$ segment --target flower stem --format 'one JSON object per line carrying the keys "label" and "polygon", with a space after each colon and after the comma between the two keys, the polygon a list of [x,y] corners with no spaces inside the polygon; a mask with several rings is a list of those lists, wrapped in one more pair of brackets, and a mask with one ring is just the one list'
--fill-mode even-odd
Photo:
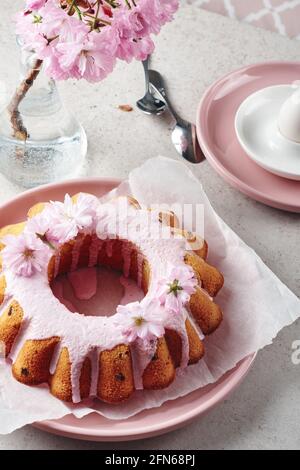
{"label": "flower stem", "polygon": [[69,9],[68,14],[70,14],[71,13],[74,6],[75,6],[76,0],[72,0],[72,2]]}
{"label": "flower stem", "polygon": [[19,106],[26,96],[40,72],[43,60],[37,59],[34,65],[30,70],[27,75],[17,88],[7,108],[10,118],[11,123],[13,130],[13,136],[19,140],[26,141],[29,136],[28,132],[23,122],[21,114],[19,110]]}
{"label": "flower stem", "polygon": [[68,14],[71,15],[73,8],[75,9],[77,13],[80,20],[82,20],[82,14],[80,8],[77,6],[76,1],[77,0],[72,0]]}
{"label": "flower stem", "polygon": [[103,1],[109,5],[109,6],[113,8],[117,8],[119,6],[116,0],[105,0]]}
{"label": "flower stem", "polygon": [[93,25],[93,29],[96,29],[98,17],[100,9],[100,1],[98,0],[97,8],[94,21]]}
{"label": "flower stem", "polygon": [[[104,24],[105,25],[111,25],[111,22],[105,20],[100,17],[98,19],[100,23]],[[96,20],[95,16],[88,13],[83,13],[83,16],[88,17],[94,20]]]}

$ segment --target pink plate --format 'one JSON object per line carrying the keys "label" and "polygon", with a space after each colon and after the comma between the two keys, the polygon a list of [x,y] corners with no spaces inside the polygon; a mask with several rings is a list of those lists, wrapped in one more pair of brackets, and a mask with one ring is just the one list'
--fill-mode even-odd
{"label": "pink plate", "polygon": [[67,416],[60,420],[37,423],[34,426],[42,430],[56,434],[78,439],[96,441],[126,441],[143,439],[163,434],[182,427],[201,415],[207,412],[226,398],[241,382],[248,372],[255,358],[255,354],[244,359],[232,370],[227,373],[216,383],[195,391],[183,397],[164,403],[161,407],[144,411],[132,417],[125,420],[110,420],[94,413],[81,419],[78,419],[71,415]]}
{"label": "pink plate", "polygon": [[233,186],[254,199],[270,206],[294,212],[300,212],[300,182],[289,180],[275,175],[261,168],[250,159],[239,144],[236,135],[234,126],[235,116],[240,104],[252,93],[268,86],[283,84],[289,84],[300,79],[300,62],[270,62],[248,66],[231,73],[220,79],[207,90],[200,103],[197,115],[197,135],[207,159],[220,175]]}
{"label": "pink plate", "polygon": [[[254,354],[242,360],[233,370],[227,373],[216,383],[195,391],[188,395],[173,401],[166,402],[159,408],[144,411],[126,420],[109,420],[95,413],[81,419],[69,415],[61,419],[36,423],[34,426],[44,431],[78,439],[97,441],[126,441],[146,438],[165,433],[180,427],[206,412],[223,400],[236,388],[247,374],[255,358]],[[38,202],[63,199],[66,193],[75,194],[81,191],[91,193],[100,196],[117,186],[121,182],[118,180],[99,178],[77,180],[45,186],[25,192],[4,205],[0,207],[0,213],[1,227],[24,220],[29,208]]]}

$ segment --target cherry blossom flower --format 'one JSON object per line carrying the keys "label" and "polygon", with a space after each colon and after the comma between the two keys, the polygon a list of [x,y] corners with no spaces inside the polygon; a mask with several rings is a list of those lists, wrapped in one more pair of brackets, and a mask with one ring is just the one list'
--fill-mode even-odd
{"label": "cherry blossom flower", "polygon": [[24,11],[16,15],[16,26],[17,32],[24,44],[24,48],[34,50],[38,59],[44,61],[44,70],[52,79],[61,80],[72,78],[79,79],[83,78],[91,82],[101,81],[112,71],[118,58],[129,62],[133,59],[143,60],[154,51],[154,44],[151,35],[158,34],[161,28],[167,21],[171,21],[179,4],[179,0],[118,0],[118,2],[78,0],[72,2],[65,0],[26,0]]}
{"label": "cherry blossom flower", "polygon": [[51,233],[51,228],[53,224],[52,220],[46,208],[43,212],[29,219],[26,224],[25,231],[27,233],[35,234],[39,239],[45,243],[47,243],[49,247],[53,248],[52,243],[56,242]]}
{"label": "cherry blossom flower", "polygon": [[157,296],[161,305],[164,305],[167,310],[177,314],[181,312],[183,307],[187,304],[190,299],[190,296],[195,292],[195,288],[197,284],[192,268],[185,266],[179,267],[170,267],[167,278],[160,280],[157,291]]}
{"label": "cherry blossom flower", "polygon": [[58,60],[62,70],[72,70],[72,75],[78,77],[82,77],[91,82],[96,82],[102,80],[107,74],[112,72],[115,64],[115,53],[117,46],[116,37],[110,29],[105,29],[101,35],[94,31],[88,34],[82,31],[77,32],[73,37],[68,37],[69,41],[59,43],[56,48],[60,55]]}
{"label": "cherry blossom flower", "polygon": [[71,36],[81,33],[87,34],[91,29],[83,22],[72,16],[68,15],[67,11],[60,8],[60,4],[55,0],[48,0],[44,7],[39,10],[39,14],[42,18],[41,23],[41,31],[49,40],[59,35],[59,39],[66,40]]}
{"label": "cherry blossom flower", "polygon": [[73,202],[72,198],[67,193],[63,202],[51,202],[51,205],[48,209],[52,222],[52,226],[49,231],[50,237],[57,241],[59,244],[64,243],[76,237],[80,230],[92,230],[95,220],[98,199],[96,197],[85,194],[80,194],[76,202]]}
{"label": "cherry blossom flower", "polygon": [[26,3],[26,8],[29,10],[37,10],[43,7],[45,4],[47,0],[27,0]]}
{"label": "cherry blossom flower", "polygon": [[24,12],[18,12],[15,18],[16,22],[16,33],[20,38],[24,48],[29,50],[33,50],[32,44],[36,41],[40,33],[41,25],[40,21],[38,21],[38,17],[35,17],[33,14]]}
{"label": "cherry blossom flower", "polygon": [[74,70],[68,69],[70,70],[63,70],[60,65],[59,60],[59,54],[56,48],[56,44],[57,40],[50,43],[44,44],[40,41],[41,48],[37,49],[39,57],[43,60],[45,70],[49,76],[56,80],[66,80],[69,78],[75,78],[75,74]]}
{"label": "cherry blossom flower", "polygon": [[139,303],[138,301],[124,306],[118,306],[117,310],[117,314],[115,318],[116,326],[121,327],[123,336],[131,343],[139,338],[143,341],[147,342],[160,337],[165,333],[164,324],[166,317],[164,313],[156,302],[152,302],[148,304]]}
{"label": "cherry blossom flower", "polygon": [[5,248],[1,251],[4,268],[8,268],[18,276],[30,277],[37,272],[41,272],[43,268],[48,264],[50,253],[51,253],[49,247],[40,240],[35,234],[25,232],[18,236],[8,235],[4,239]]}

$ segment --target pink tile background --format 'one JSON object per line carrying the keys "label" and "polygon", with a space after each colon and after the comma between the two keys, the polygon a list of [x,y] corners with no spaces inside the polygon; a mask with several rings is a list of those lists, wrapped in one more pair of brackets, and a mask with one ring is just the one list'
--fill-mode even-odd
{"label": "pink tile background", "polygon": [[300,39],[300,0],[181,0],[188,4],[195,4],[202,8],[211,11],[244,21],[254,25],[260,27],[273,31],[292,38]]}

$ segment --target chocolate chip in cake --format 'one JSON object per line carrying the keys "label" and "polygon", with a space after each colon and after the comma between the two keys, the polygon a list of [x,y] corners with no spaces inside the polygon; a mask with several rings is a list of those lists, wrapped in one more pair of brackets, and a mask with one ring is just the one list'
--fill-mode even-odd
{"label": "chocolate chip in cake", "polygon": [[13,313],[13,308],[14,307],[10,306],[8,312],[8,316],[11,316]]}
{"label": "chocolate chip in cake", "polygon": [[121,359],[125,359],[123,358],[129,355],[129,351],[124,351],[126,352],[122,352],[118,354],[118,358]]}
{"label": "chocolate chip in cake", "polygon": [[115,375],[116,380],[121,382],[125,380],[125,376],[121,373],[119,373]]}
{"label": "chocolate chip in cake", "polygon": [[21,368],[21,375],[27,377],[29,374],[29,372],[27,368]]}

